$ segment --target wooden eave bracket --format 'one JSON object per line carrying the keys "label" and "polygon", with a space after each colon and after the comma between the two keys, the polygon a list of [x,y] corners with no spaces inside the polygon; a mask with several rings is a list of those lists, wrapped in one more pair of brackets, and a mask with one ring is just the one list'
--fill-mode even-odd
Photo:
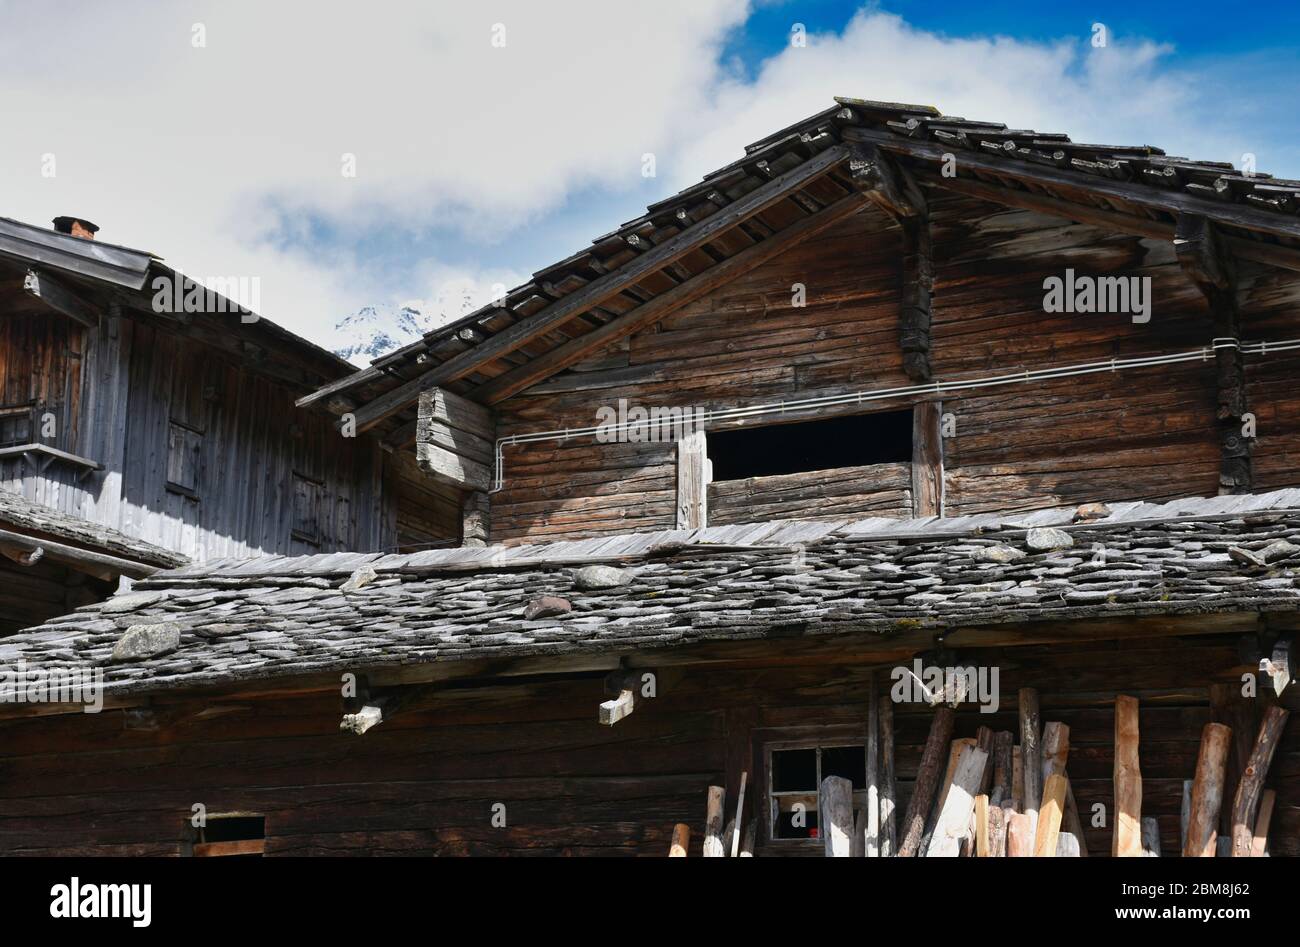
{"label": "wooden eave bracket", "polygon": [[428,692],[429,688],[420,687],[397,689],[371,690],[365,685],[359,689],[359,696],[351,701],[345,701],[345,710],[340,725],[340,730],[360,736],[381,723],[390,719],[403,709],[409,708],[418,696]]}
{"label": "wooden eave bracket", "polygon": [[643,671],[616,671],[607,676],[604,683],[606,694],[611,697],[599,705],[599,722],[603,725],[612,726],[620,720],[630,715],[635,709],[637,692]]}
{"label": "wooden eave bracket", "polygon": [[24,547],[9,543],[0,542],[0,554],[21,566],[28,567],[35,565],[44,555],[44,548],[39,545],[32,547]]}
{"label": "wooden eave bracket", "polygon": [[1272,681],[1275,694],[1280,696],[1294,678],[1294,669],[1292,664],[1294,651],[1292,636],[1287,636],[1278,639],[1274,644],[1269,654],[1260,660],[1259,670]]}
{"label": "wooden eave bracket", "polygon": [[76,291],[45,273],[29,268],[24,279],[24,289],[29,295],[42,300],[45,304],[86,328],[97,328],[103,314],[101,309],[88,301]]}
{"label": "wooden eave bracket", "polygon": [[1209,296],[1213,290],[1230,291],[1235,287],[1234,265],[1231,255],[1223,246],[1215,226],[1205,216],[1194,214],[1179,214],[1177,221],[1173,243],[1177,259],[1184,272]]}
{"label": "wooden eave bracket", "polygon": [[851,145],[848,165],[850,175],[856,187],[896,220],[901,222],[910,218],[924,218],[927,214],[926,199],[909,171],[872,144],[858,142]]}

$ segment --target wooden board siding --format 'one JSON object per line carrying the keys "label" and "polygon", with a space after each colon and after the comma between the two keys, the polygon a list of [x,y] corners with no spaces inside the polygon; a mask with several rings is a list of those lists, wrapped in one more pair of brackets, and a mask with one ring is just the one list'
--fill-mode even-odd
{"label": "wooden board siding", "polygon": [[[203,346],[139,323],[135,324],[129,398],[125,413],[126,437],[121,530],[195,558],[326,552],[340,549],[369,550],[384,545],[379,506],[380,487],[374,475],[374,452],[379,449],[372,440],[343,438],[322,414],[293,408],[293,393],[283,386],[250,373]],[[176,423],[197,434],[198,467],[193,497],[167,487],[169,429]],[[320,483],[318,544],[293,535],[295,476]]]}
{"label": "wooden board siding", "polygon": [[911,464],[893,463],[710,483],[708,497],[709,525],[724,525],[784,518],[829,519],[858,516],[908,517],[912,512]]}
{"label": "wooden board siding", "polygon": [[36,625],[90,603],[103,600],[117,588],[117,582],[105,582],[44,559],[30,566],[21,566],[0,555],[0,636]]}
{"label": "wooden board siding", "polygon": [[[1255,493],[1296,484],[1300,479],[1300,376],[1300,350],[1262,357],[1246,357],[1247,409],[1256,416],[1257,434],[1252,457]],[[1300,280],[1292,273],[1255,265],[1238,264],[1240,320],[1243,338],[1250,341],[1300,339]]]}
{"label": "wooden board siding", "polygon": [[[239,810],[266,814],[267,854],[358,854],[665,855],[675,822],[692,825],[692,855],[698,855],[706,789],[723,781],[728,768],[750,763],[750,785],[765,785],[757,765],[761,740],[817,735],[819,726],[863,727],[870,667],[846,664],[829,651],[814,665],[782,660],[779,642],[749,666],[669,667],[658,671],[657,696],[613,728],[598,726],[595,707],[603,696],[600,675],[547,681],[493,681],[489,687],[446,690],[359,737],[338,732],[338,695],[281,695],[232,701],[244,710],[159,731],[123,730],[121,711],[0,721],[5,760],[0,770],[0,852],[8,854],[179,854],[192,804],[202,803],[210,814]],[[962,707],[953,737],[974,736],[978,726],[1014,730],[1018,687],[1039,689],[1043,719],[1070,726],[1069,774],[1086,825],[1095,802],[1110,808],[1114,694],[1129,693],[1141,700],[1143,814],[1157,817],[1165,851],[1175,851],[1182,782],[1194,772],[1199,735],[1210,716],[1208,685],[1237,679],[1236,637],[1219,635],[963,652],[960,663],[999,663],[1002,703],[996,715]],[[1300,727],[1288,727],[1266,783],[1278,793],[1270,846],[1275,855],[1300,855]],[[932,712],[902,704],[895,709],[899,808],[905,810]],[[1109,853],[1109,830],[1088,828],[1087,842],[1096,854]],[[494,829],[490,820],[495,802],[506,806],[507,827]],[[727,729],[738,711],[748,714],[754,731]],[[800,853],[779,844],[762,846],[763,855]],[[1300,691],[1291,687],[1281,703],[1300,707]],[[194,700],[193,709],[213,707],[209,700]]]}

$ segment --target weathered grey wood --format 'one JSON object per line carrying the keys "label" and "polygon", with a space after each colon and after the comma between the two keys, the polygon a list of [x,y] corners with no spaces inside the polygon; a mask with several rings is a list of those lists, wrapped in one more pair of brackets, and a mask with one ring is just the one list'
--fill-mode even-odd
{"label": "weathered grey wood", "polygon": [[925,828],[926,819],[950,751],[950,738],[954,724],[954,714],[951,708],[942,705],[936,709],[903,822],[897,857],[915,857],[918,853]]}
{"label": "weathered grey wood", "polygon": [[46,539],[37,539],[0,528],[0,542],[20,552],[33,552],[39,548],[45,558],[65,564],[79,571],[94,575],[125,575],[135,578],[143,578],[160,571],[157,567],[105,554],[82,549]]}
{"label": "weathered grey wood", "polygon": [[640,682],[640,674],[633,672],[620,672],[607,675],[605,682],[605,691],[610,697],[599,705],[598,719],[601,725],[612,726],[632,713],[636,705],[636,690]]}
{"label": "weathered grey wood", "polygon": [[849,780],[835,776],[827,776],[822,782],[819,793],[820,809],[820,829],[827,857],[850,857],[852,853],[854,828],[854,820],[852,804],[852,785]]}
{"label": "weathered grey wood", "polygon": [[863,842],[865,857],[878,857],[880,853],[879,773],[880,773],[879,759],[880,727],[876,676],[872,675],[869,684],[868,701],[867,739],[865,748],[866,760],[866,787],[865,820]]}
{"label": "weathered grey wood", "polygon": [[914,406],[912,480],[913,515],[917,517],[942,516],[944,512],[944,470],[942,428],[942,404],[938,402],[921,402]]}
{"label": "weathered grey wood", "polygon": [[994,752],[993,783],[990,795],[991,805],[1000,806],[1012,800],[1011,784],[1013,767],[1012,760],[1015,750],[1015,737],[1010,731],[998,731],[994,737]]}
{"label": "weathered grey wood", "polygon": [[487,545],[490,540],[490,502],[489,495],[481,491],[473,491],[466,495],[462,508],[462,530],[461,539],[462,545],[469,547],[481,547]]}
{"label": "weathered grey wood", "polygon": [[1159,824],[1157,819],[1152,816],[1144,816],[1141,821],[1143,854],[1147,857],[1161,857],[1161,844]]}
{"label": "weathered grey wood", "polygon": [[418,466],[441,482],[453,487],[486,492],[491,487],[495,423],[489,409],[449,392],[436,388],[420,392],[416,445],[416,453]]}
{"label": "weathered grey wood", "polygon": [[725,789],[720,786],[709,786],[707,796],[706,821],[702,855],[706,857],[724,857],[725,853],[722,838],[725,796]]}
{"label": "weathered grey wood", "polygon": [[47,273],[28,269],[24,282],[24,290],[30,295],[41,300],[53,309],[68,317],[78,324],[88,328],[95,328],[103,314],[102,309],[92,303],[83,296]]}
{"label": "weathered grey wood", "polygon": [[896,782],[893,702],[887,692],[878,698],[880,741],[880,788],[879,811],[880,833],[880,857],[893,857],[897,849]]}
{"label": "weathered grey wood", "polygon": [[1182,853],[1183,857],[1214,857],[1217,847],[1218,825],[1223,796],[1226,765],[1231,742],[1231,729],[1223,724],[1207,723],[1203,729],[1198,755],[1189,808],[1188,827]]}
{"label": "weathered grey wood", "polygon": [[676,525],[679,529],[701,528],[707,525],[707,511],[708,485],[711,478],[707,449],[706,433],[700,430],[692,431],[677,440],[677,480]]}
{"label": "weathered grey wood", "polygon": [[1073,834],[1067,831],[1059,831],[1057,838],[1057,846],[1053,853],[1053,857],[1080,857],[1080,844],[1078,838]]}
{"label": "weathered grey wood", "polygon": [[974,745],[964,745],[962,749],[948,794],[935,826],[926,857],[956,857],[959,853],[962,840],[969,838],[974,801],[988,758],[986,752]]}
{"label": "weathered grey wood", "polygon": [[744,804],[748,778],[748,771],[742,771],[741,776],[734,819],[735,823],[734,835],[731,841],[730,857],[739,857],[741,844],[741,836],[744,824]]}
{"label": "weathered grey wood", "polygon": [[1289,715],[1288,711],[1276,705],[1272,705],[1265,711],[1248,764],[1239,783],[1233,806],[1233,826],[1231,846],[1232,857],[1250,857],[1254,839],[1254,829],[1260,797],[1263,785]]}
{"label": "weathered grey wood", "polygon": [[988,812],[989,856],[997,858],[1006,857],[1007,835],[1007,819],[1010,810],[998,805],[990,805]]}
{"label": "weathered grey wood", "polygon": [[1180,852],[1186,848],[1191,811],[1191,799],[1194,780],[1188,778],[1182,782],[1182,792],[1180,812]]}
{"label": "weathered grey wood", "polygon": [[891,216],[900,221],[915,217],[925,217],[927,210],[926,199],[908,171],[874,145],[859,143],[850,147],[848,169],[855,186]]}

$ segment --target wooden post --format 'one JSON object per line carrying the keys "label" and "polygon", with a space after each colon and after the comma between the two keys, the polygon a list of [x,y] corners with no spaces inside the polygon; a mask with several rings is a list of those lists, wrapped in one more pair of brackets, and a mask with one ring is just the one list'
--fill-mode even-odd
{"label": "wooden post", "polygon": [[1078,843],[1080,857],[1089,857],[1089,853],[1084,832],[1084,828],[1081,817],[1073,791],[1071,782],[1067,773],[1065,773],[1066,785],[1066,801],[1065,814],[1063,823],[1065,830],[1074,835]]}
{"label": "wooden post", "polygon": [[1137,698],[1121,695],[1116,697],[1113,782],[1114,788],[1114,801],[1112,855],[1119,857],[1142,857],[1141,827],[1142,782],[1139,761],[1139,706]]}
{"label": "wooden post", "polygon": [[1211,721],[1229,726],[1233,732],[1232,743],[1225,772],[1224,797],[1226,804],[1222,806],[1219,827],[1220,836],[1230,838],[1232,830],[1232,803],[1243,771],[1246,767],[1258,728],[1258,715],[1256,702],[1242,695],[1240,683],[1210,685]]}
{"label": "wooden post", "polygon": [[674,828],[670,848],[669,857],[687,857],[689,846],[690,830],[688,825],[683,823],[677,823]]}
{"label": "wooden post", "polygon": [[999,731],[994,738],[994,757],[993,782],[990,801],[992,805],[998,806],[1013,798],[1012,786],[1012,756],[1014,752],[1014,735],[1008,731]]}
{"label": "wooden post", "polygon": [[1187,834],[1182,853],[1184,857],[1215,857],[1220,809],[1222,803],[1226,763],[1231,741],[1231,729],[1223,724],[1207,723],[1203,729],[1191,795]]}
{"label": "wooden post", "polygon": [[1015,812],[1024,812],[1023,756],[1021,748],[1016,744],[1012,758],[1012,786],[1011,807]]}
{"label": "wooden post", "polygon": [[731,846],[731,857],[738,857],[741,843],[741,836],[743,829],[744,804],[747,785],[747,770],[741,774],[739,791],[737,801],[736,812],[734,817],[735,825]]}
{"label": "wooden post", "polygon": [[1044,787],[1050,775],[1063,775],[1065,772],[1069,748],[1069,728],[1064,724],[1055,721],[1044,724],[1042,736],[1042,778]]}
{"label": "wooden post", "polygon": [[987,762],[987,754],[974,744],[963,746],[948,794],[935,826],[926,857],[956,857],[959,853],[962,841],[968,838],[975,796]]}
{"label": "wooden post", "polygon": [[1052,857],[1080,857],[1080,842],[1076,836],[1067,831],[1060,831],[1057,837],[1057,846]]}
{"label": "wooden post", "polygon": [[755,847],[757,819],[751,818],[748,823],[743,836],[740,857],[753,857]]}
{"label": "wooden post", "polygon": [[1042,790],[1041,781],[1042,768],[1039,723],[1039,700],[1037,691],[1032,688],[1021,688],[1018,693],[1021,755],[1022,760],[1021,777],[1023,784],[1023,812],[1033,815],[1038,812]]}
{"label": "wooden post", "polygon": [[852,839],[854,828],[854,820],[852,806],[852,785],[849,780],[836,776],[828,776],[822,782],[819,795],[821,804],[820,827],[826,857],[850,857],[852,850]]}
{"label": "wooden post", "polygon": [[462,508],[462,545],[468,547],[483,547],[488,544],[490,537],[490,497],[482,491],[471,491],[466,495]]}
{"label": "wooden post", "polygon": [[1266,710],[1250,757],[1239,784],[1233,806],[1232,857],[1250,857],[1253,844],[1255,819],[1263,783],[1289,715],[1287,711],[1275,705]]}
{"label": "wooden post", "polygon": [[1034,850],[1035,857],[1056,857],[1059,832],[1064,813],[1066,789],[1065,776],[1054,772],[1045,782],[1037,823]]}
{"label": "wooden post", "polygon": [[976,746],[975,738],[959,738],[951,741],[949,749],[948,760],[938,799],[934,808],[933,817],[937,820],[949,793],[962,754],[969,748]]}
{"label": "wooden post", "polygon": [[864,857],[879,857],[879,821],[879,725],[876,675],[872,673],[869,686],[867,736],[866,749],[866,785]]}
{"label": "wooden post", "polygon": [[1005,857],[1007,841],[1007,818],[1009,810],[1002,807],[990,805],[988,812],[989,857]]}
{"label": "wooden post", "polygon": [[710,466],[707,456],[705,431],[694,430],[677,440],[677,482],[676,527],[680,530],[707,526],[707,494],[710,477]]}
{"label": "wooden post", "polygon": [[705,833],[702,853],[704,857],[724,857],[724,850],[722,836],[724,812],[725,790],[720,786],[710,786],[708,790]]}
{"label": "wooden post", "polygon": [[1146,857],[1161,857],[1161,844],[1159,824],[1155,817],[1146,816],[1141,819],[1141,829],[1143,853]]}
{"label": "wooden post", "polygon": [[985,794],[975,796],[975,853],[977,857],[990,857],[991,850],[990,831],[990,814],[991,810],[989,796]]}
{"label": "wooden post", "polygon": [[1007,815],[1007,844],[1006,851],[1007,857],[1032,857],[1034,845],[1034,820],[1032,816],[1026,813],[1012,812]]}
{"label": "wooden post", "polygon": [[1251,857],[1265,857],[1267,850],[1267,837],[1276,797],[1275,790],[1267,789],[1262,793],[1252,841]]}
{"label": "wooden post", "polygon": [[942,424],[942,405],[937,402],[921,402],[914,405],[913,436],[913,454],[911,468],[914,517],[942,516],[944,499],[944,474]]}
{"label": "wooden post", "polygon": [[1180,854],[1186,846],[1191,808],[1191,799],[1193,780],[1185,779],[1182,784],[1182,792],[1180,814],[1180,843],[1179,848]]}
{"label": "wooden post", "polygon": [[954,713],[951,707],[941,706],[936,709],[917,774],[912,793],[903,823],[898,857],[915,857],[918,852],[930,807],[940,778],[941,770],[950,748],[950,739],[954,724]]}
{"label": "wooden post", "polygon": [[896,824],[896,782],[894,752],[893,709],[892,699],[887,693],[879,697],[880,755],[880,792],[879,811],[880,833],[880,857],[893,857],[897,847]]}

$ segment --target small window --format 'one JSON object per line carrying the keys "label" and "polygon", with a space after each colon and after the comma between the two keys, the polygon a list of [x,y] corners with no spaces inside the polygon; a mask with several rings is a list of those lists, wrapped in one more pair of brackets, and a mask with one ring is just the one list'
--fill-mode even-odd
{"label": "small window", "polygon": [[313,544],[320,544],[320,534],[322,482],[295,472],[293,476],[293,517],[292,534],[294,538]]}
{"label": "small window", "polygon": [[784,745],[769,748],[768,753],[770,838],[774,840],[803,840],[819,838],[819,786],[827,776],[839,776],[851,781],[853,790],[854,820],[866,802],[866,761],[865,746],[856,743],[840,745]]}
{"label": "small window", "polygon": [[261,815],[242,814],[208,815],[205,826],[193,829],[192,854],[196,857],[260,857],[264,854],[265,842],[265,817]]}
{"label": "small window", "polygon": [[0,447],[18,446],[32,443],[32,416],[33,408],[32,403],[0,405]]}
{"label": "small window", "polygon": [[194,498],[198,498],[200,454],[201,456],[202,433],[172,420],[168,427],[168,448],[166,485],[169,490]]}
{"label": "small window", "polygon": [[904,410],[731,430],[708,431],[707,451],[712,467],[712,481],[724,481],[889,463],[910,462],[912,458],[913,410]]}

